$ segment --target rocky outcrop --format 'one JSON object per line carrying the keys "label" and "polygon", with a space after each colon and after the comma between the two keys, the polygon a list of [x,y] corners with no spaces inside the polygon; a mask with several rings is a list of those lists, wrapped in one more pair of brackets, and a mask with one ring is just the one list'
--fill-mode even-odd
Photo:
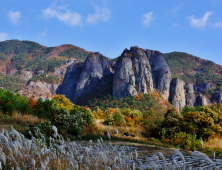
{"label": "rocky outcrop", "polygon": [[193,86],[195,85],[191,84],[188,84],[187,82],[186,86],[185,91],[186,89],[186,95],[185,93],[186,101],[186,105],[190,107],[194,107],[196,102],[196,98],[194,92],[195,94]]}
{"label": "rocky outcrop", "polygon": [[174,107],[179,111],[182,111],[183,108],[186,104],[185,96],[184,85],[185,85],[184,81],[181,80],[177,78],[173,79],[170,85],[170,96],[169,100]]}
{"label": "rocky outcrop", "polygon": [[51,84],[43,82],[38,81],[36,82],[35,82],[32,81],[28,82],[27,86],[21,90],[17,92],[24,96],[28,98],[32,97],[33,95],[36,99],[40,98],[44,99],[42,100],[51,99],[55,94],[56,96],[56,89],[58,88],[59,84]]}
{"label": "rocky outcrop", "polygon": [[153,87],[156,89],[157,89],[158,93],[166,100],[168,100],[169,96],[169,92],[171,79],[171,73],[168,65],[164,59],[161,53],[157,51],[147,50],[145,50],[146,55],[149,60],[151,65],[153,81],[154,85]]}
{"label": "rocky outcrop", "polygon": [[57,77],[59,77],[62,82],[64,78],[68,67],[73,63],[75,63],[73,62],[77,60],[76,59],[72,59],[70,58],[65,65],[62,66],[58,68],[56,68],[54,72],[51,73]]}
{"label": "rocky outcrop", "polygon": [[196,98],[196,105],[199,106],[206,106],[208,104],[206,99],[200,92],[199,94]]}
{"label": "rocky outcrop", "polygon": [[194,84],[194,88],[193,86],[194,90],[195,91],[200,93],[204,93],[207,89],[210,89],[214,87],[215,86],[211,83],[206,83],[202,84],[198,84],[200,85]]}
{"label": "rocky outcrop", "polygon": [[222,103],[222,93],[217,93],[213,95],[212,96],[211,101],[212,103],[217,102],[218,103]]}
{"label": "rocky outcrop", "polygon": [[73,101],[75,97],[75,91],[80,75],[81,72],[83,68],[84,64],[82,61],[75,60],[67,69],[65,76],[59,90],[61,90],[57,92],[66,96],[66,98],[71,99],[69,100]]}
{"label": "rocky outcrop", "polygon": [[21,74],[20,75],[20,79],[22,79],[26,81],[27,81],[33,77],[33,73],[29,71],[23,70]]}
{"label": "rocky outcrop", "polygon": [[84,63],[79,61],[76,61],[68,67],[67,72],[63,81],[61,89],[61,93],[63,94],[74,103],[76,102],[78,98],[83,96],[87,93],[92,92],[97,92],[102,88],[100,87],[105,86],[111,83],[112,83],[115,65],[115,62],[110,60],[104,56],[99,53],[92,53],[87,56],[87,57],[86,61]]}
{"label": "rocky outcrop", "polygon": [[150,63],[144,51],[144,50],[141,49],[137,47],[131,47],[130,50],[125,49],[117,62],[113,81],[113,96],[118,97],[116,98],[121,98],[129,96],[129,97],[138,95],[138,93],[145,93],[152,92],[153,90],[153,82]]}

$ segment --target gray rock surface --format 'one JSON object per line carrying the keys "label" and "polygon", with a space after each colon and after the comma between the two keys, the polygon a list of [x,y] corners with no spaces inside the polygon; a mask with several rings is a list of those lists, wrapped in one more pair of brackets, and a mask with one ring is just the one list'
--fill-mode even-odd
{"label": "gray rock surface", "polygon": [[67,70],[67,66],[68,68],[72,63],[76,62],[76,59],[69,59],[66,64],[58,68],[57,67],[53,73],[52,71],[52,74],[60,78],[60,80],[63,80],[65,76]]}
{"label": "gray rock surface", "polygon": [[206,83],[202,84],[198,84],[200,85],[194,84],[194,91],[197,92],[203,93],[208,89],[214,88],[212,87],[215,86],[211,83]]}
{"label": "gray rock surface", "polygon": [[196,98],[196,103],[197,107],[198,105],[202,106],[206,106],[208,104],[206,99],[200,92],[199,94]]}
{"label": "gray rock surface", "polygon": [[36,99],[41,98],[44,100],[49,99],[51,99],[55,94],[56,96],[56,89],[58,88],[59,84],[51,84],[39,81],[36,82],[30,81],[25,88],[21,89],[18,93],[19,93],[24,96],[28,98],[33,97],[31,96],[35,96]]}
{"label": "gray rock surface", "polygon": [[125,49],[122,54],[120,59],[117,61],[113,82],[113,96],[118,97],[116,98],[121,98],[129,96],[129,97],[138,95],[138,93],[148,93],[153,91],[153,82],[150,63],[145,53],[144,54],[144,50],[137,47],[131,47],[130,50]]}
{"label": "gray rock surface", "polygon": [[115,66],[115,62],[110,60],[104,56],[99,53],[92,53],[87,56],[87,57],[84,63],[79,61],[74,61],[68,68],[64,79],[62,85],[61,89],[61,93],[63,94],[69,99],[73,102],[76,103],[78,97],[83,97],[86,93],[91,92],[95,92],[99,90],[102,86],[106,86],[110,83],[112,83]]}
{"label": "gray rock surface", "polygon": [[222,103],[222,94],[221,93],[219,94],[215,94],[213,97],[212,102]]}
{"label": "gray rock surface", "polygon": [[171,73],[169,67],[161,53],[157,51],[147,50],[145,50],[146,55],[150,62],[151,66],[153,81],[155,90],[156,88],[159,94],[161,94],[164,99],[167,100],[169,99],[169,93],[171,78]]}
{"label": "gray rock surface", "polygon": [[169,100],[174,107],[179,111],[182,111],[183,108],[186,104],[185,93],[184,88],[185,82],[177,78],[176,78],[174,79],[173,79],[170,85],[170,96]]}
{"label": "gray rock surface", "polygon": [[66,98],[71,99],[69,100],[73,101],[75,96],[75,91],[80,75],[81,72],[83,68],[84,64],[82,61],[75,60],[67,69],[66,73],[61,86],[59,87],[60,89],[56,92],[62,94],[66,96]]}
{"label": "gray rock surface", "polygon": [[194,107],[196,102],[196,98],[194,92],[195,94],[193,86],[195,85],[191,84],[188,84],[187,82],[186,87],[187,85],[186,94],[186,105],[190,107]]}
{"label": "gray rock surface", "polygon": [[27,81],[33,77],[33,73],[29,71],[23,70],[21,74],[20,75],[20,79],[22,79],[26,81]]}

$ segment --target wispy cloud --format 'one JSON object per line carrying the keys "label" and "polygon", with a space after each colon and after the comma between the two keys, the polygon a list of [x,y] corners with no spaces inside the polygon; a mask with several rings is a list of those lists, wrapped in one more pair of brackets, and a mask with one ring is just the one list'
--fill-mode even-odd
{"label": "wispy cloud", "polygon": [[0,42],[3,41],[5,41],[7,38],[8,34],[3,32],[1,33],[0,34]]}
{"label": "wispy cloud", "polygon": [[211,11],[207,11],[204,16],[198,19],[193,16],[193,15],[186,18],[192,27],[199,28],[203,28],[201,29],[205,28],[205,27],[207,24],[209,17],[214,13]]}
{"label": "wispy cloud", "polygon": [[93,14],[88,14],[88,16],[86,22],[88,24],[94,24],[98,22],[104,22],[108,21],[111,17],[111,11],[107,8],[103,7],[105,8],[99,8],[98,6],[94,6],[95,8],[95,13]]}
{"label": "wispy cloud", "polygon": [[70,26],[81,26],[82,24],[82,19],[81,14],[80,14],[76,12],[72,12],[64,6],[55,6],[55,5],[53,6],[42,10],[42,11],[44,18],[48,19],[53,18],[55,18],[60,21],[65,23],[66,24]]}
{"label": "wispy cloud", "polygon": [[45,29],[45,31],[41,32],[39,32],[39,34],[42,38],[43,37],[47,35],[47,31],[49,30]]}
{"label": "wispy cloud", "polygon": [[17,24],[18,23],[20,18],[21,18],[21,13],[19,11],[15,11],[15,12],[10,11],[8,14],[8,17],[10,21],[14,24]]}
{"label": "wispy cloud", "polygon": [[214,24],[214,27],[221,28],[222,28],[222,19],[221,21]]}
{"label": "wispy cloud", "polygon": [[177,23],[175,23],[171,26],[173,27],[171,28],[176,27],[180,24]]}
{"label": "wispy cloud", "polygon": [[170,11],[174,14],[177,13],[181,8],[182,5],[180,5],[175,7]]}
{"label": "wispy cloud", "polygon": [[144,14],[142,18],[142,24],[145,26],[149,26],[149,25],[154,19],[153,12],[149,12],[149,13]]}

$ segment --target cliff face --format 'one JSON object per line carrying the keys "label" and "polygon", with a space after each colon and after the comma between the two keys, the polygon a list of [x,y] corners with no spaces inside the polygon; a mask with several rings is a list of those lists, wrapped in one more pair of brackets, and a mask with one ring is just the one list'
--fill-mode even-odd
{"label": "cliff face", "polygon": [[143,50],[142,50],[137,47],[131,47],[130,51],[126,49],[122,54],[116,65],[113,82],[113,96],[117,97],[118,98],[122,98],[128,96],[134,96],[138,94],[139,93],[145,93],[152,92],[153,90],[153,82],[150,63],[146,55]]}
{"label": "cliff face", "polygon": [[150,62],[152,71],[152,75],[154,84],[154,88],[157,89],[158,93],[162,95],[162,97],[166,100],[168,100],[169,96],[170,83],[171,79],[171,73],[168,65],[164,59],[161,53],[157,51],[147,50],[145,52]]}
{"label": "cliff face", "polygon": [[186,104],[185,96],[184,85],[185,85],[184,81],[181,80],[177,78],[173,79],[170,85],[170,96],[169,100],[171,103],[177,110],[182,111],[183,108]]}
{"label": "cliff face", "polygon": [[[63,94],[74,103],[78,103],[81,98],[91,94],[103,94],[102,89],[108,90],[110,94],[118,98],[136,96],[140,93],[152,93],[156,89],[161,96],[166,100],[169,100],[178,111],[181,111],[185,105],[192,107],[199,105],[203,106],[207,104],[207,99],[202,94],[208,89],[212,88],[214,86],[209,83],[201,84],[203,85],[188,84],[185,85],[184,81],[177,78],[171,81],[171,73],[168,65],[164,59],[162,54],[158,51],[146,50],[136,47],[131,47],[130,50],[125,49],[117,62],[109,59],[97,52],[89,54],[86,59],[85,62],[74,59],[70,59],[67,64],[55,69],[55,71],[51,73],[63,80],[62,84],[50,84],[42,82],[29,82],[26,87],[18,92],[27,97],[30,97],[34,94],[38,98],[49,99],[56,94]],[[23,71],[19,77],[27,81],[33,76],[33,72]],[[222,101],[220,93],[213,98],[219,103]]]}
{"label": "cliff face", "polygon": [[61,94],[63,94],[74,103],[76,102],[78,98],[87,93],[91,92],[95,92],[99,90],[102,86],[104,86],[108,85],[108,83],[112,82],[113,78],[114,70],[115,66],[115,62],[112,61],[108,59],[102,55],[98,53],[91,53],[87,58],[85,62],[84,63],[79,61],[74,62],[73,64],[68,67],[67,72],[63,81],[61,89]]}
{"label": "cliff face", "polygon": [[51,84],[43,82],[37,81],[39,82],[34,82],[30,81],[27,85],[26,87],[19,91],[17,92],[24,96],[28,98],[32,97],[33,95],[36,99],[40,98],[44,99],[42,100],[51,99],[55,94],[56,96],[56,89],[58,88],[59,84]]}
{"label": "cliff face", "polygon": [[190,107],[194,107],[196,104],[196,98],[194,92],[193,84],[186,84],[187,88],[186,89],[186,95],[187,93],[186,98],[186,105]]}

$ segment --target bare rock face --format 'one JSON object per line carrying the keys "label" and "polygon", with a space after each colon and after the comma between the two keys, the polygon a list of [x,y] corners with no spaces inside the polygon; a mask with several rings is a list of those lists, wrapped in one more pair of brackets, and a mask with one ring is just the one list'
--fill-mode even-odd
{"label": "bare rock face", "polygon": [[52,72],[52,74],[60,78],[60,80],[63,80],[65,76],[67,69],[67,67],[71,65],[73,63],[75,63],[73,62],[77,59],[69,59],[66,64],[54,70],[56,71]]}
{"label": "bare rock face", "polygon": [[23,70],[21,74],[20,75],[20,79],[22,79],[26,81],[27,81],[33,77],[33,73],[32,72]]}
{"label": "bare rock face", "polygon": [[197,85],[195,83],[194,87],[194,91],[201,93],[203,93],[208,89],[214,88],[212,87],[215,86],[211,83],[206,83]]}
{"label": "bare rock face", "polygon": [[58,88],[59,84],[51,84],[43,82],[38,81],[36,82],[30,81],[27,85],[26,87],[19,91],[17,92],[24,96],[28,98],[33,97],[31,96],[35,96],[36,99],[41,98],[44,100],[49,99],[51,99],[55,94],[56,96],[56,89]]}
{"label": "bare rock face", "polygon": [[218,103],[222,103],[222,94],[217,94],[213,96],[213,102],[216,101]]}
{"label": "bare rock face", "polygon": [[131,47],[130,50],[125,49],[122,54],[116,65],[113,82],[113,96],[118,97],[116,98],[121,98],[129,96],[129,97],[138,95],[138,93],[148,93],[153,91],[153,82],[150,63],[143,49],[141,49],[137,47]]}
{"label": "bare rock face", "polygon": [[104,56],[99,53],[92,53],[87,56],[87,57],[86,61],[84,63],[79,61],[76,61],[68,67],[65,77],[63,81],[61,89],[61,93],[63,94],[74,103],[76,102],[78,98],[90,92],[95,92],[99,90],[102,86],[106,86],[110,83],[112,83],[115,65],[115,62],[110,60]]}
{"label": "bare rock face", "polygon": [[169,100],[174,107],[179,111],[182,111],[183,108],[186,104],[185,93],[184,88],[185,82],[177,78],[176,78],[174,79],[173,79],[170,85],[170,96]]}
{"label": "bare rock face", "polygon": [[195,94],[193,86],[195,85],[191,84],[188,84],[187,82],[186,87],[187,85],[186,94],[186,105],[190,107],[194,107],[196,102],[196,98],[194,92]]}
{"label": "bare rock face", "polygon": [[147,50],[145,50],[146,55],[149,60],[151,65],[153,81],[154,85],[154,88],[157,89],[158,93],[161,94],[164,99],[167,100],[169,99],[169,93],[171,78],[171,73],[169,67],[161,53],[157,51]]}
{"label": "bare rock face", "polygon": [[57,93],[62,94],[66,96],[66,98],[71,99],[69,100],[73,101],[75,96],[75,91],[80,75],[81,72],[83,68],[84,64],[82,61],[75,60],[67,69],[62,85],[60,86],[57,92]]}
{"label": "bare rock face", "polygon": [[208,104],[206,99],[200,92],[199,94],[196,98],[196,105],[205,106]]}

